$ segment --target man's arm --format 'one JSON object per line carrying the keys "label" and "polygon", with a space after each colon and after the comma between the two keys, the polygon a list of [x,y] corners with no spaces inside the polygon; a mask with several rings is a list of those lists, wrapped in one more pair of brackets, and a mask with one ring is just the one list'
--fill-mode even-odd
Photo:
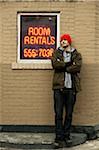
{"label": "man's arm", "polygon": [[60,70],[65,69],[65,65],[64,61],[59,58],[58,58],[57,54],[58,56],[57,52],[58,54],[57,50],[55,50],[51,59],[52,65],[54,70],[55,69]]}
{"label": "man's arm", "polygon": [[75,73],[80,72],[82,64],[82,57],[80,53],[77,53],[76,56],[73,61],[72,65],[71,65],[67,67],[66,68],[66,72],[71,73]]}

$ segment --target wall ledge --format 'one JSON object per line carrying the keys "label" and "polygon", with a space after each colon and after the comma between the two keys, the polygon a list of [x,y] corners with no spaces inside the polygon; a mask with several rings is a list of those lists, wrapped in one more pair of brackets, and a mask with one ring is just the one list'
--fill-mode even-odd
{"label": "wall ledge", "polygon": [[54,2],[54,1],[57,2],[85,2],[86,1],[86,2],[90,0],[1,0],[0,1],[1,2],[51,2],[49,1]]}
{"label": "wall ledge", "polygon": [[41,69],[44,70],[42,69],[48,70],[52,70],[53,69],[51,63],[18,63],[14,62],[16,63],[12,63],[11,68],[14,70],[24,70],[29,69],[27,70],[32,70],[35,69],[33,70],[37,69]]}
{"label": "wall ledge", "polygon": [[[26,132],[31,133],[29,132],[34,133],[54,133],[55,131],[55,126],[53,125],[2,125],[4,124],[0,125],[0,132]],[[83,133],[87,135],[87,140],[92,140],[98,138],[99,138],[99,124],[95,125],[87,125],[89,126],[85,125],[73,125],[71,128],[71,132],[74,133]]]}

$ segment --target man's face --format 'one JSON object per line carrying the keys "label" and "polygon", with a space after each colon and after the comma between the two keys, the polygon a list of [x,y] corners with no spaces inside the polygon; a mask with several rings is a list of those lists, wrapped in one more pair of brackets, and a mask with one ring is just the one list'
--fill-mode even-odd
{"label": "man's face", "polygon": [[62,40],[61,43],[60,43],[62,48],[66,48],[70,45],[69,44],[67,40]]}

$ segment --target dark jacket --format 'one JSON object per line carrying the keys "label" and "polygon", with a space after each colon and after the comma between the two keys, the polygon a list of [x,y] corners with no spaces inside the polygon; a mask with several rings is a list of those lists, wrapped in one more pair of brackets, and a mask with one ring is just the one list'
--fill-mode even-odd
{"label": "dark jacket", "polygon": [[53,85],[53,90],[55,89],[59,89],[64,88],[65,74],[65,72],[71,73],[72,80],[72,84],[74,92],[79,92],[81,90],[80,79],[80,73],[82,62],[82,58],[80,53],[77,53],[79,52],[75,49],[72,53],[71,51],[71,62],[69,62],[65,63],[63,59],[63,51],[59,48],[55,50],[51,59],[52,65],[54,70]]}

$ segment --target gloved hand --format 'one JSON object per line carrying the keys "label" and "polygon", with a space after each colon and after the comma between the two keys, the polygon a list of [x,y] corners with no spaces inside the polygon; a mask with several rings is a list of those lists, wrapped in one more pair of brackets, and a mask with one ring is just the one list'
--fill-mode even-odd
{"label": "gloved hand", "polygon": [[66,62],[65,65],[67,67],[72,65],[72,62]]}
{"label": "gloved hand", "polygon": [[67,67],[71,66],[72,64],[72,62],[66,62],[65,65],[65,72],[67,72]]}

